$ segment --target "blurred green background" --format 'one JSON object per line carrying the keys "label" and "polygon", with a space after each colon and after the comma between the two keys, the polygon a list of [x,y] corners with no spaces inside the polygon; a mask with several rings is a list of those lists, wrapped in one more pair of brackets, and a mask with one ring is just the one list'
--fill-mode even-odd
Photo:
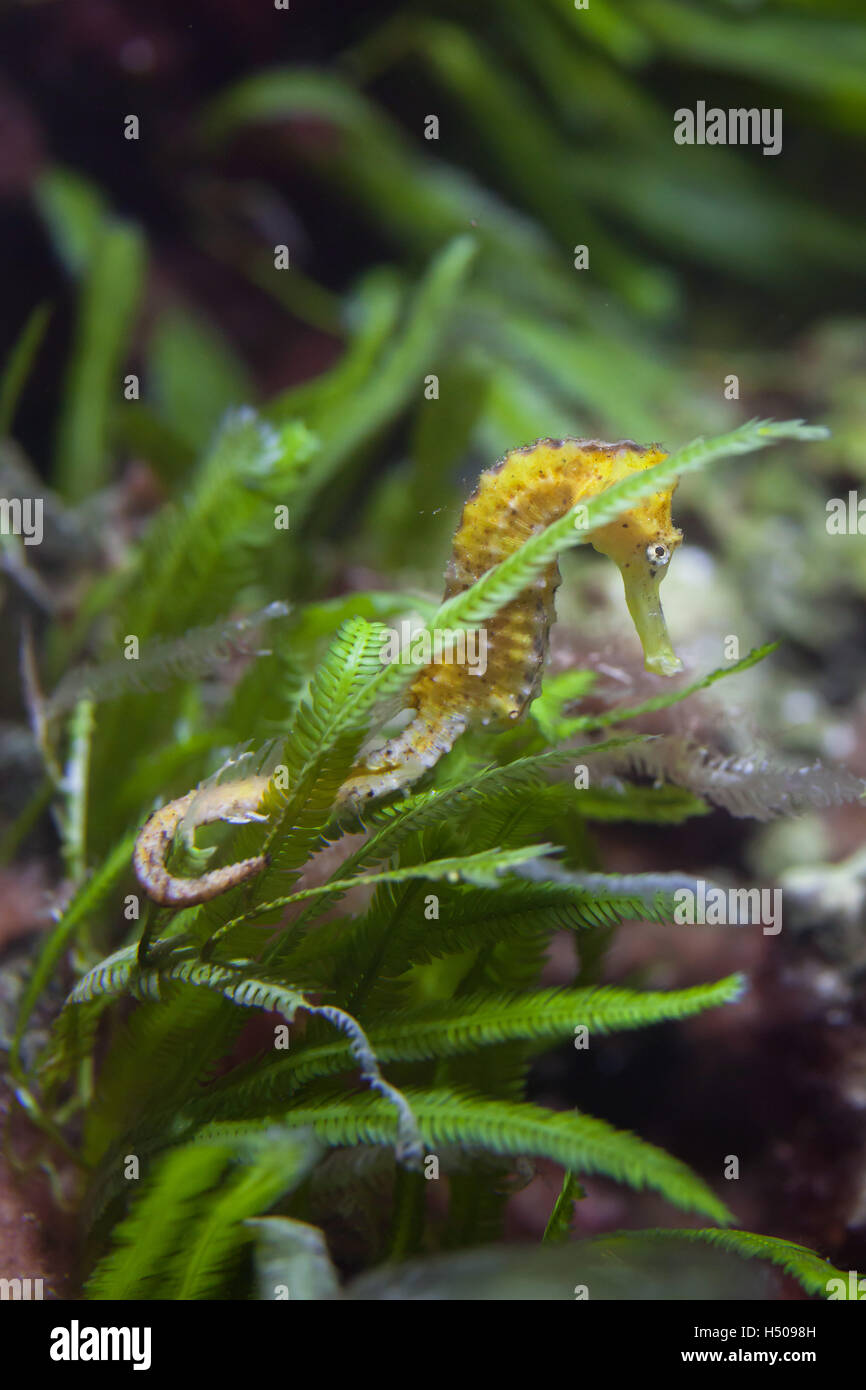
{"label": "blurred green background", "polygon": [[[322,443],[306,510],[297,519],[306,556],[271,575],[277,592],[344,590],[350,563],[434,590],[466,485],[503,450],[542,435],[579,434],[675,445],[757,414],[818,419],[834,429],[831,445],[773,452],[748,467],[683,485],[676,510],[690,540],[667,587],[672,626],[697,658],[717,656],[721,606],[742,642],[784,635],[794,676],[810,670],[815,703],[798,707],[816,724],[824,706],[848,706],[863,684],[857,635],[863,617],[866,553],[856,537],[827,537],[825,501],[859,485],[866,470],[862,301],[866,32],[859,3],[628,0],[576,10],[570,0],[346,6],[294,2],[289,12],[235,2],[134,5],[131,0],[9,6],[3,25],[4,356],[18,348],[5,384],[1,421],[25,455],[7,450],[6,467],[29,463],[56,488],[59,529],[104,566],[101,490],[119,481],[133,518],[180,487],[228,406],[256,402],[276,422],[300,415]],[[675,145],[673,112],[696,104],[782,108],[783,150]],[[140,400],[123,398],[127,373],[140,379]],[[588,246],[589,269],[574,269],[574,247]],[[439,377],[439,401],[424,399],[428,375]],[[286,246],[290,269],[274,268],[277,245]],[[739,399],[724,398],[729,375],[739,378]],[[125,139],[129,115],[138,118],[138,139]]]}

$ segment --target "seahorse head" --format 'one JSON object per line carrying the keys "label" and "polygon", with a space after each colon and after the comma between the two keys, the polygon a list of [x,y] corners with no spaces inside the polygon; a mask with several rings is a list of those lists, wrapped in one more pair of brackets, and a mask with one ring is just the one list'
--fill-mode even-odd
{"label": "seahorse head", "polygon": [[[674,552],[682,542],[682,532],[672,524],[670,506],[675,483],[667,489],[653,494],[614,522],[594,532],[591,537],[592,547],[616,561],[622,575],[627,605],[642,645],[647,670],[671,677],[683,668],[673,650],[662,610],[659,591]],[[607,477],[604,486],[609,486],[634,472],[646,469],[662,461],[667,455],[656,444],[644,448],[629,440],[606,446]]]}

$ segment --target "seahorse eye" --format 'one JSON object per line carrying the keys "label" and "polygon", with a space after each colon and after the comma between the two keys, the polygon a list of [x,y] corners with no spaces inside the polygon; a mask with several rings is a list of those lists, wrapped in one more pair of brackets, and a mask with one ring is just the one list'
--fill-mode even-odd
{"label": "seahorse eye", "polygon": [[651,543],[646,550],[646,556],[652,568],[658,568],[667,565],[670,559],[670,550],[664,545],[660,543]]}

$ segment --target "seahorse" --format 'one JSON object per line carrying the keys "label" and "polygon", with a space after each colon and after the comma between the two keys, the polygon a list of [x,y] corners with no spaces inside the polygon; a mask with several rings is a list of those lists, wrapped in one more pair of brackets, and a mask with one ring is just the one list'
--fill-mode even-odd
{"label": "seahorse", "polygon": [[[561,577],[555,560],[537,579],[486,623],[486,667],[482,674],[467,663],[433,661],[421,669],[408,691],[407,704],[414,714],[406,728],[354,767],[337,794],[335,812],[410,786],[443,756],[469,726],[507,727],[522,717],[540,689],[555,612],[554,596]],[[659,445],[640,446],[630,439],[612,443],[579,438],[545,439],[511,450],[482,475],[462,511],[445,577],[445,599],[464,590],[546,526],[631,473],[652,467],[667,456]],[[185,906],[208,900],[262,871],[268,859],[261,854],[192,878],[171,876],[164,863],[177,827],[188,816],[193,827],[216,821],[240,822],[266,819],[260,809],[269,778],[257,776],[193,790],[152,815],[137,838],[133,863],[140,882],[152,899],[164,905]],[[658,591],[683,534],[670,521],[674,483],[587,536],[594,549],[614,560],[622,574],[626,603],[642,645],[647,670],[670,677],[682,668],[670,642]]]}

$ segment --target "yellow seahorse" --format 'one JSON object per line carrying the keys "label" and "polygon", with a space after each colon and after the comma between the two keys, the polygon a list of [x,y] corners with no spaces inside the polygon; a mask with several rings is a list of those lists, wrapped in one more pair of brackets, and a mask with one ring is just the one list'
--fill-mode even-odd
{"label": "yellow seahorse", "polygon": [[[417,674],[406,702],[416,713],[407,727],[354,768],[338,793],[337,805],[354,805],[411,785],[446,752],[471,724],[505,727],[522,716],[539,691],[555,612],[554,595],[561,578],[556,562],[486,623],[486,668],[481,676],[466,664],[432,662]],[[464,590],[540,530],[632,472],[647,469],[667,457],[659,446],[567,438],[543,439],[511,451],[483,474],[464,507],[446,574],[445,599]],[[177,827],[188,816],[192,827],[216,821],[243,822],[266,818],[258,810],[269,782],[266,775],[193,790],[155,813],[140,832],[133,857],[138,880],[153,899],[165,905],[185,906],[210,899],[260,872],[268,862],[261,854],[189,879],[170,875],[164,863]],[[615,560],[622,574],[627,605],[643,647],[647,669],[669,677],[682,668],[669,641],[658,590],[682,534],[671,522],[672,485],[587,536],[593,548]]]}

